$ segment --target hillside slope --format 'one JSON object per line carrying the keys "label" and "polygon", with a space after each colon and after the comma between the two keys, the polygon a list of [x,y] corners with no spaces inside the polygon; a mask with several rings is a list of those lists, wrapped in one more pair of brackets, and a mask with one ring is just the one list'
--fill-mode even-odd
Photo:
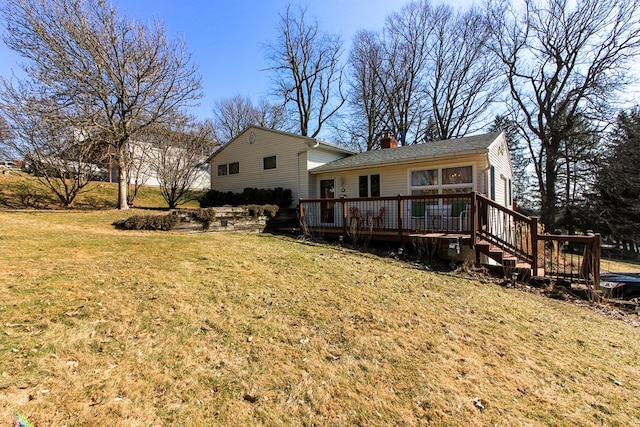
{"label": "hillside slope", "polygon": [[110,225],[115,219],[137,212],[0,211],[0,372],[0,420],[6,424],[19,412],[36,426],[249,425],[480,425],[640,425],[640,329],[568,303],[472,280],[429,272],[397,260],[359,253],[342,247],[311,244],[273,235],[203,234],[117,231]]}

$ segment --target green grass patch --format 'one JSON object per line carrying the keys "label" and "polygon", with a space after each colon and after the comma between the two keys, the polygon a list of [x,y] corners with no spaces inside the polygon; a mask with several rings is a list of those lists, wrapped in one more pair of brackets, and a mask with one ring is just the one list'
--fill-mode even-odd
{"label": "green grass patch", "polygon": [[640,423],[639,329],[568,303],[468,279],[425,271],[396,260],[357,252],[343,247],[312,244],[267,234],[187,233],[116,230],[111,224],[122,217],[140,212],[96,211],[0,211],[0,393],[0,419],[10,420],[17,411],[37,426],[52,425],[346,425],[636,425]]}
{"label": "green grass patch", "polygon": [[[6,174],[0,174],[0,208],[17,209],[33,208],[40,209],[54,209],[59,208],[59,204],[53,192],[49,189],[34,176],[23,172],[11,171]],[[114,209],[117,205],[118,188],[116,183],[98,182],[92,182],[84,188],[78,196],[74,204],[75,209],[87,210]],[[134,207],[145,209],[167,209],[168,207],[158,187],[141,186],[134,200]],[[191,195],[190,200],[179,208],[199,208],[197,198],[203,193],[199,191],[194,191]]]}

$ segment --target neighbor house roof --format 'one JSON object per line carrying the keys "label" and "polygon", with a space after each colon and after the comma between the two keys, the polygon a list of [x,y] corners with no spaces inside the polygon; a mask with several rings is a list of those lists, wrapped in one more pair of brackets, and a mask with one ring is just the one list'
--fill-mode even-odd
{"label": "neighbor house roof", "polygon": [[403,163],[410,163],[427,159],[445,158],[467,154],[482,154],[487,153],[490,146],[500,136],[501,132],[494,132],[481,135],[438,141],[400,147],[374,150],[346,157],[311,169],[310,174],[331,171],[336,171]]}

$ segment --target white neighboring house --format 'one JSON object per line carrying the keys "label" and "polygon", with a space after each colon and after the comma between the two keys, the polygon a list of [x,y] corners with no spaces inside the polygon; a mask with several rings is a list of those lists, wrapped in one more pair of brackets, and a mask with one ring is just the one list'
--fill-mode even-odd
{"label": "white neighboring house", "polygon": [[389,134],[382,142],[383,149],[360,153],[314,139],[293,134],[254,126],[248,128],[222,148],[209,157],[212,190],[241,193],[245,187],[266,188],[281,187],[292,190],[293,204],[299,199],[345,197],[379,197],[405,195],[463,193],[474,191],[486,195],[503,206],[511,207],[513,172],[505,136],[499,132],[422,144],[398,147],[397,142]]}
{"label": "white neighboring house", "polygon": [[[136,140],[131,143],[131,148],[130,152],[132,165],[129,181],[130,184],[135,184],[159,187],[160,183],[158,175],[154,166],[154,159],[157,159],[159,152],[159,148],[153,143],[140,140]],[[209,164],[206,160],[207,153],[203,153],[202,162],[197,166],[196,176],[190,188],[193,190],[205,190],[209,189],[210,183],[210,171]],[[118,182],[118,168],[117,164],[111,164],[108,182]]]}

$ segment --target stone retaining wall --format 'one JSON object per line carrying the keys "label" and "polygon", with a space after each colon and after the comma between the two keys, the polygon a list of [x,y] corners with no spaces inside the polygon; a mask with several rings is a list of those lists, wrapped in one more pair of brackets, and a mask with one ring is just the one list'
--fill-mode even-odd
{"label": "stone retaining wall", "polygon": [[[198,211],[180,210],[172,212],[176,215],[180,216],[181,220],[174,230],[178,231],[193,232],[206,232],[237,231],[258,233],[263,232],[267,225],[269,218],[265,215],[254,216],[247,208],[241,207],[217,207],[205,209],[214,213],[209,220],[208,228],[198,216]],[[205,211],[204,209],[199,212]]]}

